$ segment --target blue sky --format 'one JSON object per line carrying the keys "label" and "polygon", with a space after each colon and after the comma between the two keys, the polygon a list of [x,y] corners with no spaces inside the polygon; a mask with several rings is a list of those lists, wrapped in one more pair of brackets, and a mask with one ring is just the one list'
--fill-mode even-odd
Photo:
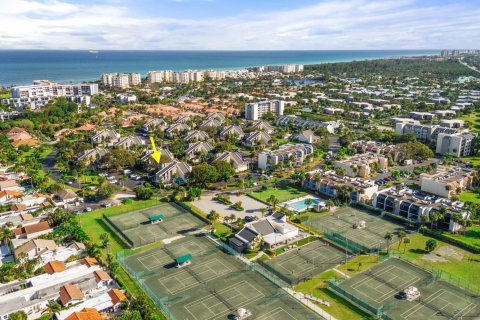
{"label": "blue sky", "polygon": [[81,1],[66,0],[0,0],[0,6],[9,10],[0,10],[0,42],[3,49],[102,49],[215,50],[262,50],[409,49],[475,48],[480,47],[480,0],[439,1],[435,0],[418,1],[414,0],[218,0],[88,0]]}

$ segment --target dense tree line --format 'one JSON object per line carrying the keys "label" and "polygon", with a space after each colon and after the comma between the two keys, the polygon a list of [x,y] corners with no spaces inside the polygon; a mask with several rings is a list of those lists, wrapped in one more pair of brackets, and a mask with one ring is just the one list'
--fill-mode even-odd
{"label": "dense tree line", "polygon": [[345,75],[349,77],[356,77],[367,78],[373,75],[382,75],[388,77],[421,77],[430,78],[455,79],[461,76],[478,76],[478,73],[464,66],[455,60],[436,61],[429,59],[410,59],[385,59],[336,63],[330,63],[314,65],[305,65],[305,72],[315,72],[339,75]]}

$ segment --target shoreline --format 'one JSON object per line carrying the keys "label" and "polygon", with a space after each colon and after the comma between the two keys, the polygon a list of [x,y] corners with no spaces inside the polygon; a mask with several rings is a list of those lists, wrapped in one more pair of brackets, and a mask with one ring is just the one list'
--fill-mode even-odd
{"label": "shoreline", "polygon": [[[121,66],[116,70],[107,64],[139,64],[143,61],[148,65],[149,61],[139,59],[126,62],[106,60],[98,66],[99,71],[96,75],[74,76],[75,70],[71,70],[72,76],[63,76],[58,73],[63,72],[72,64],[67,62],[58,62],[55,70],[48,72],[41,76],[32,75],[29,80],[9,81],[3,80],[0,85],[6,88],[13,86],[29,85],[35,80],[46,79],[60,83],[98,82],[102,73],[108,73],[121,72],[128,73],[132,72],[141,74],[142,78],[146,78],[148,70],[163,70],[182,71],[187,69],[200,70],[236,71],[264,65],[283,65],[294,64],[313,65],[331,63],[346,63],[356,61],[381,60],[396,59],[415,57],[432,57],[440,54],[434,50],[423,50],[426,52],[415,52],[415,50],[404,50],[406,55],[401,55],[402,50],[365,50],[359,51],[343,50],[281,51],[183,51],[140,51],[134,50],[128,51],[120,50],[118,51],[108,50],[102,52],[119,54],[126,53],[133,54],[139,52],[160,53],[167,52],[171,53],[176,52],[180,52],[188,54],[193,54],[197,52],[205,53],[209,52],[216,53],[253,53],[257,52],[264,53],[268,52],[277,53],[304,53],[333,54],[336,52],[358,54],[360,57],[343,57],[340,55],[337,57],[323,57],[319,56],[315,62],[304,56],[292,61],[290,57],[273,57],[272,60],[280,60],[269,63],[246,64],[241,66],[234,66],[236,59],[232,56],[230,62],[226,62],[224,67],[213,67],[214,62],[205,63],[206,67],[198,67],[192,64],[189,67],[185,65],[168,68],[163,67],[151,68],[147,65],[142,66],[127,68]],[[33,53],[37,52],[56,53],[68,52],[78,54],[88,53],[87,57],[92,56],[101,55],[102,51],[92,54],[87,51],[71,50],[73,51],[57,50],[21,50],[25,53]],[[94,68],[98,61],[94,60],[75,62],[80,67]],[[49,70],[48,63],[39,62],[32,63],[32,68],[38,72],[38,67],[45,63],[45,70]],[[368,57],[362,56],[362,53],[378,53],[378,55]],[[20,50],[0,50],[0,54],[3,52],[17,52]],[[14,67],[12,71],[4,71],[4,74],[15,73]],[[382,56],[382,52],[390,55]],[[267,59],[269,58],[257,58],[257,60]],[[3,66],[0,62],[0,70]],[[192,58],[192,62],[196,59]],[[173,60],[172,64],[176,64]]]}

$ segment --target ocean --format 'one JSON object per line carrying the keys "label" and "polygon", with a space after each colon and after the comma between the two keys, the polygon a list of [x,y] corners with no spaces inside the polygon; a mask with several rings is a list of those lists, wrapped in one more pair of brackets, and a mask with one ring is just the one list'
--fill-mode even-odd
{"label": "ocean", "polygon": [[353,50],[343,51],[333,50],[311,51],[101,51],[94,53],[84,50],[61,51],[45,50],[0,50],[0,86],[22,85],[29,84],[34,80],[45,79],[60,82],[94,81],[99,79],[100,75],[107,72],[137,72],[145,76],[149,70],[162,70],[167,69],[177,71],[188,69],[196,69],[201,70],[208,69],[231,70],[254,66],[282,64],[310,64],[332,62],[339,62],[394,57],[432,55],[439,54],[439,50]]}

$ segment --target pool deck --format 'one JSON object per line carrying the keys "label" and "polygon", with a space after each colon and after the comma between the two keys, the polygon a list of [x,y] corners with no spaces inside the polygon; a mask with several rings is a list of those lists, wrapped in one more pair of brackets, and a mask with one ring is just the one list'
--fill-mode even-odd
{"label": "pool deck", "polygon": [[289,209],[298,213],[306,211],[308,208],[308,206],[305,206],[305,208],[299,210],[291,206],[291,204],[296,203],[300,201],[304,201],[308,199],[317,200],[321,201],[322,202],[326,205],[324,200],[319,198],[312,195],[309,195],[305,196],[287,201],[280,204],[282,207],[286,205],[287,205]]}

